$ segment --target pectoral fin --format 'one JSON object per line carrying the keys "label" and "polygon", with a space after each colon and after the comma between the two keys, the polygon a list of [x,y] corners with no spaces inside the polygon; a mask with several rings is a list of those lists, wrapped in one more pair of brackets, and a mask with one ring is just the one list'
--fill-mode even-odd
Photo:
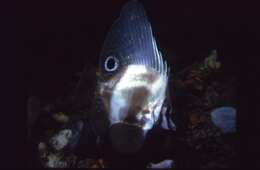
{"label": "pectoral fin", "polygon": [[174,130],[175,132],[176,128],[176,125],[174,123],[167,114],[168,109],[165,107],[163,107],[161,115],[162,116],[161,119],[161,125],[160,123],[161,128],[168,130]]}

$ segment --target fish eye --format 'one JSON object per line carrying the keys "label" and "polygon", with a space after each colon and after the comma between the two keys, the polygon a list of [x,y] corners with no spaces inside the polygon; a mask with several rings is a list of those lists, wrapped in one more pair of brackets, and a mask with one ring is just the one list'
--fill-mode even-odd
{"label": "fish eye", "polygon": [[105,70],[110,72],[114,71],[118,68],[119,62],[117,58],[113,56],[110,56],[106,58],[105,63]]}

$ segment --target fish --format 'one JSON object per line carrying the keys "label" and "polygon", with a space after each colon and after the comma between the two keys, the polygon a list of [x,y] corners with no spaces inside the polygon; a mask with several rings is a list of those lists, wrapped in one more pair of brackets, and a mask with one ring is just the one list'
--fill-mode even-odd
{"label": "fish", "polygon": [[137,152],[142,147],[148,133],[152,129],[157,126],[169,130],[176,130],[176,127],[169,115],[173,112],[170,100],[168,83],[170,74],[170,67],[163,58],[161,51],[159,51],[151,26],[142,3],[136,0],[131,0],[126,3],[122,9],[119,17],[112,25],[106,36],[100,53],[95,94],[96,109],[91,116],[94,131],[99,136],[103,136],[107,133],[110,142],[117,151],[125,153]]}

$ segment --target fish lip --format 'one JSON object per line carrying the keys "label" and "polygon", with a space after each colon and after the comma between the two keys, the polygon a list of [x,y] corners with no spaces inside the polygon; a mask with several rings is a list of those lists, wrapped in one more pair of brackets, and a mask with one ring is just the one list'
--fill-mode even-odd
{"label": "fish lip", "polygon": [[134,123],[122,122],[126,125],[128,125],[137,127],[142,129],[143,130],[144,125],[139,123]]}
{"label": "fish lip", "polygon": [[140,128],[141,129],[144,131],[146,131],[151,130],[154,126],[155,122],[153,120],[149,119],[144,116],[141,119],[142,122],[129,123],[129,122],[121,120],[110,120],[110,123],[109,128],[110,128],[115,125],[118,124],[122,124],[131,126]]}
{"label": "fish lip", "polygon": [[110,124],[109,128],[110,128],[114,125],[119,124],[128,125],[133,127],[137,127],[143,130],[144,131],[146,131],[152,129],[153,125],[154,127],[154,122],[151,120],[150,120],[144,116],[141,118],[143,122],[130,123],[125,121],[120,120],[116,121],[114,121],[111,123]]}
{"label": "fish lip", "polygon": [[124,122],[120,122],[115,124],[114,124],[110,127],[109,134],[109,140],[114,149],[118,152],[127,154],[128,153],[134,153],[141,149],[144,143],[146,135],[146,131],[145,131],[141,128],[132,124],[122,123]]}
{"label": "fish lip", "polygon": [[110,129],[113,125],[118,124],[122,124],[136,127],[142,128],[143,126],[139,123],[131,123],[124,121],[112,121],[114,122],[110,124]]}

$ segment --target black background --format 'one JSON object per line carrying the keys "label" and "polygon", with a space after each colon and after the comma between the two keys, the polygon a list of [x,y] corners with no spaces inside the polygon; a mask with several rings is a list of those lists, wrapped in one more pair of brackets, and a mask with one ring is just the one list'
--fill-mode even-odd
{"label": "black background", "polygon": [[[32,1],[20,4],[19,25],[19,32],[21,36],[21,50],[23,58],[22,63],[25,68],[25,76],[27,95],[35,94],[50,97],[55,96],[61,93],[62,87],[71,77],[75,72],[82,71],[84,64],[88,67],[96,67],[100,51],[107,32],[113,22],[119,15],[121,8],[126,1],[122,0],[111,1],[107,0],[98,1],[79,1],[75,2],[65,1],[53,1],[49,2],[43,1]],[[248,31],[248,19],[243,10],[246,6],[240,9],[238,5],[234,4],[211,2],[198,4],[196,1],[191,3],[153,0],[144,0],[143,2],[160,48],[164,56],[174,71],[177,71],[198,59],[207,56],[211,49],[217,48],[222,61],[228,62],[231,72],[238,68],[238,63],[233,50],[244,50],[239,48],[239,42],[244,39],[241,31]]]}
{"label": "black background", "polygon": [[[96,67],[100,50],[106,34],[110,26],[119,15],[120,9],[126,1],[122,0],[98,0],[96,1],[20,1],[16,3],[10,3],[3,16],[9,25],[10,21],[13,28],[4,30],[6,41],[4,42],[6,46],[13,43],[10,48],[6,48],[7,54],[5,58],[11,63],[4,72],[4,76],[12,83],[10,92],[5,92],[6,96],[5,100],[12,104],[5,109],[11,114],[5,114],[3,132],[4,142],[9,143],[8,148],[4,143],[2,156],[11,161],[4,161],[7,167],[25,166],[26,154],[26,148],[20,148],[24,145],[25,129],[19,127],[20,121],[25,122],[26,97],[32,95],[42,96],[48,98],[57,96],[62,93],[61,87],[77,72],[82,70],[85,65],[91,69]],[[149,18],[160,49],[171,66],[176,72],[199,58],[203,58],[208,55],[210,49],[217,48],[220,57],[223,62],[230,66],[228,71],[238,74],[242,87],[246,83],[246,89],[239,92],[241,100],[240,119],[241,127],[240,131],[241,137],[241,151],[246,152],[240,156],[246,167],[256,165],[245,159],[257,153],[255,147],[257,143],[257,133],[248,130],[255,129],[256,117],[248,112],[255,111],[256,107],[249,107],[249,99],[248,94],[255,96],[255,90],[256,84],[251,82],[256,82],[256,69],[257,63],[253,59],[258,55],[255,47],[259,47],[259,21],[257,13],[258,5],[236,1],[220,2],[216,1],[200,2],[194,1],[190,2],[165,0],[144,0],[143,2]],[[18,94],[25,94],[24,103],[20,106],[15,107],[13,103],[20,99]],[[250,117],[255,123],[246,124]],[[11,120],[5,121],[9,115]],[[12,56],[17,56],[14,61]],[[12,33],[6,35],[8,31]]]}

